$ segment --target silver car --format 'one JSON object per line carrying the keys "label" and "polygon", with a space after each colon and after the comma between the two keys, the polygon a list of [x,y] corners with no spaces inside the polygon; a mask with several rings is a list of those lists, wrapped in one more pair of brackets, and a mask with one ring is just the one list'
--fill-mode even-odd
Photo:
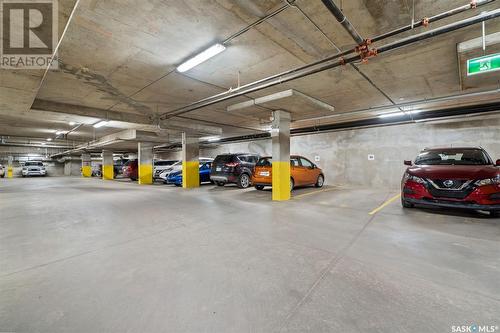
{"label": "silver car", "polygon": [[47,173],[45,167],[42,162],[38,162],[30,161],[29,162],[25,162],[25,163],[22,169],[22,177],[33,176],[46,176]]}

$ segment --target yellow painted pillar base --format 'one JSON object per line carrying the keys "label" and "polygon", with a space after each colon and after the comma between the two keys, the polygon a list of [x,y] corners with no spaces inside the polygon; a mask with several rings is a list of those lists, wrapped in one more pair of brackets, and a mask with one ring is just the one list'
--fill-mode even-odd
{"label": "yellow painted pillar base", "polygon": [[13,169],[12,167],[8,167],[7,170],[7,178],[13,178]]}
{"label": "yellow painted pillar base", "polygon": [[138,183],[144,185],[149,185],[153,184],[153,168],[152,164],[141,164],[139,165],[138,174]]}
{"label": "yellow painted pillar base", "polygon": [[284,201],[289,200],[291,196],[290,181],[291,178],[290,173],[290,162],[288,161],[285,162],[281,161],[272,161],[272,201]]}
{"label": "yellow painted pillar base", "polygon": [[196,188],[200,186],[199,171],[199,162],[197,161],[184,161],[183,164],[182,172],[183,188]]}
{"label": "yellow painted pillar base", "polygon": [[92,175],[92,167],[90,166],[82,166],[82,176],[85,177],[91,177]]}
{"label": "yellow painted pillar base", "polygon": [[102,179],[107,180],[113,180],[114,178],[114,169],[113,165],[103,165],[103,168]]}

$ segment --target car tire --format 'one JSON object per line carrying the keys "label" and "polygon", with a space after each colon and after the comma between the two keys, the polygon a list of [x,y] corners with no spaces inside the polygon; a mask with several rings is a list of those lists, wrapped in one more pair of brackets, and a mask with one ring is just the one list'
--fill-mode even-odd
{"label": "car tire", "polygon": [[133,178],[131,177],[129,178],[133,181],[137,181],[137,178]]}
{"label": "car tire", "polygon": [[264,189],[264,186],[262,185],[257,185],[256,184],[255,189],[261,191]]}
{"label": "car tire", "polygon": [[3,178],[5,177],[5,175],[1,175],[0,177]]}
{"label": "car tire", "polygon": [[323,175],[319,175],[317,179],[317,181],[315,185],[316,188],[320,188],[323,187],[324,183],[324,177]]}
{"label": "car tire", "polygon": [[223,187],[225,184],[226,183],[222,182],[218,181],[220,182],[216,182],[217,186]]}
{"label": "car tire", "polygon": [[493,218],[500,218],[500,210],[496,210],[494,211],[490,211],[490,216]]}
{"label": "car tire", "polygon": [[244,189],[248,188],[251,184],[250,176],[248,174],[244,173],[240,175],[237,182],[237,186],[242,189]]}
{"label": "car tire", "polygon": [[294,183],[294,181],[292,177],[290,180],[290,191],[293,191],[295,186]]}
{"label": "car tire", "polygon": [[181,187],[183,185],[179,184],[176,183],[175,186],[177,187]]}
{"label": "car tire", "polygon": [[413,204],[407,201],[402,198],[401,201],[402,207],[405,208],[413,208],[414,206]]}

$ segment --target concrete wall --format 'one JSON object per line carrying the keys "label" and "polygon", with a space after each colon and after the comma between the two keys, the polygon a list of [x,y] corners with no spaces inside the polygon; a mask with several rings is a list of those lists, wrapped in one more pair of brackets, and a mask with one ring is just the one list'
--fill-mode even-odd
{"label": "concrete wall", "polygon": [[80,176],[81,174],[81,165],[82,163],[80,159],[73,159],[69,160],[66,160],[64,164],[64,175],[67,176]]}
{"label": "concrete wall", "polygon": [[[494,160],[500,159],[500,118],[495,119],[442,123],[420,123],[352,130],[291,137],[291,153],[302,155],[314,161],[316,156],[320,158],[317,164],[325,171],[327,184],[336,184],[359,185],[375,187],[388,186],[392,188],[398,188],[404,169],[403,160],[408,159],[413,160],[422,148],[434,146],[483,146]],[[220,145],[214,148],[201,150],[200,156],[207,157],[214,157],[218,154],[232,152],[250,152],[265,155],[271,155],[271,140],[260,140],[258,141]],[[174,152],[162,158],[180,158],[180,152]],[[369,160],[367,155],[374,155],[375,160]]]}

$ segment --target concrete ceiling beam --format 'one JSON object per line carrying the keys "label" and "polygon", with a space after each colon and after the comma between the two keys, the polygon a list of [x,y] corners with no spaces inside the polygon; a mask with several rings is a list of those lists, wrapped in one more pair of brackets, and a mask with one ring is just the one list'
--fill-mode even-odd
{"label": "concrete ceiling beam", "polygon": [[39,99],[35,99],[31,111],[37,112],[54,113],[58,113],[80,117],[84,117],[85,123],[91,125],[101,120],[107,120],[111,122],[110,127],[122,128],[133,127],[144,130],[155,131],[169,130],[177,132],[188,132],[199,133],[202,135],[222,135],[222,129],[218,127],[201,124],[193,122],[189,123],[173,119],[163,120],[156,119],[152,116],[146,116],[137,114],[120,112],[95,108],[56,102]]}

